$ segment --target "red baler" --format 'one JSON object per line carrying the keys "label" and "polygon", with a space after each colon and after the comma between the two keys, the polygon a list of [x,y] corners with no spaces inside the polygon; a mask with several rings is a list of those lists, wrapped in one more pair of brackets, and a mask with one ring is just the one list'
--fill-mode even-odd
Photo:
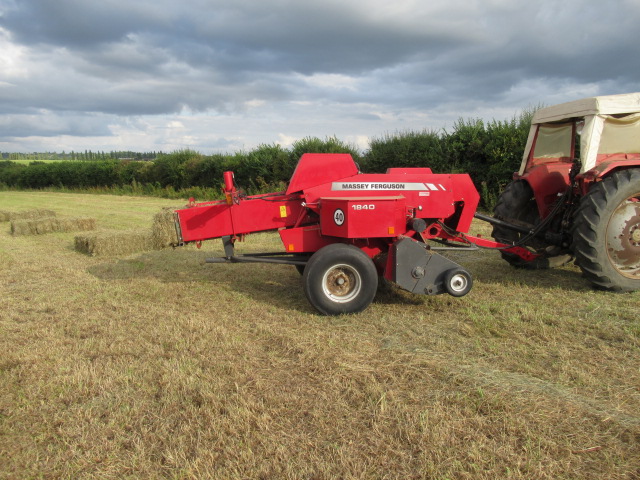
{"label": "red baler", "polygon": [[[362,174],[349,154],[306,154],[301,157],[285,192],[251,196],[242,195],[235,186],[232,171],[224,174],[225,200],[200,203],[191,202],[187,208],[176,211],[176,227],[180,244],[218,238],[223,240],[225,257],[207,259],[207,263],[248,262],[294,264],[303,275],[303,287],[308,300],[322,314],[359,313],[375,298],[379,275],[413,293],[433,295],[443,293],[464,296],[472,287],[472,275],[459,265],[437,253],[437,249],[470,249],[479,246],[501,248],[530,262],[536,255],[523,247],[502,244],[467,235],[479,201],[479,195],[468,174],[433,174],[429,168],[391,168],[384,174]],[[277,229],[284,247],[283,252],[240,255],[234,254],[234,242],[247,234]]]}

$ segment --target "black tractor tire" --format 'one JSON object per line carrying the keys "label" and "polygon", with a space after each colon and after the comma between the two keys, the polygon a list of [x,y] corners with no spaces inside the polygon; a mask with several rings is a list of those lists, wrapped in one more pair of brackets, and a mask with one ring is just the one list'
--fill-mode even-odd
{"label": "black tractor tire", "polygon": [[376,268],[372,260],[360,249],[351,245],[337,243],[323,247],[312,255],[304,270],[303,279],[303,287],[305,294],[311,305],[321,313],[327,315],[335,315],[360,312],[367,308],[373,300],[376,294],[378,283],[378,276]]}
{"label": "black tractor tire", "polygon": [[[508,185],[500,196],[494,210],[494,216],[499,219],[512,224],[532,229],[541,221],[533,192],[527,181],[517,180]],[[527,241],[525,246],[530,248],[541,256],[532,261],[527,261],[512,253],[500,251],[502,258],[514,267],[530,269],[544,269],[562,266],[572,260],[572,256],[562,251],[557,247],[548,244],[537,238],[532,238]],[[492,236],[497,242],[512,244],[521,240],[526,235],[499,225],[493,227]]]}
{"label": "black tractor tire", "polygon": [[576,256],[576,262],[586,278],[599,288],[620,292],[640,290],[640,169],[629,169],[615,172],[592,186],[587,195],[583,197],[575,214],[572,230],[573,238],[572,248]]}

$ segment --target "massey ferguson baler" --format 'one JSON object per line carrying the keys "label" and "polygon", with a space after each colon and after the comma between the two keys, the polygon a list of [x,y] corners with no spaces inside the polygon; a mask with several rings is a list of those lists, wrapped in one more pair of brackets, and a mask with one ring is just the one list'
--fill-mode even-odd
{"label": "massey ferguson baler", "polygon": [[[310,303],[323,314],[353,313],[364,310],[375,297],[379,275],[413,293],[432,295],[446,293],[458,297],[467,294],[472,286],[472,276],[466,269],[436,252],[440,249],[490,247],[500,248],[529,262],[537,256],[523,247],[503,244],[467,235],[479,201],[479,195],[468,174],[433,174],[429,168],[391,168],[384,174],[362,174],[349,154],[305,154],[300,159],[286,191],[246,197],[236,187],[232,172],[224,172],[225,200],[200,203],[190,202],[188,207],[175,212],[179,244],[222,238],[225,257],[207,259],[208,263],[260,262],[294,265],[303,275],[303,289]],[[234,251],[234,243],[247,234],[277,229],[284,247],[282,252],[238,255]]]}

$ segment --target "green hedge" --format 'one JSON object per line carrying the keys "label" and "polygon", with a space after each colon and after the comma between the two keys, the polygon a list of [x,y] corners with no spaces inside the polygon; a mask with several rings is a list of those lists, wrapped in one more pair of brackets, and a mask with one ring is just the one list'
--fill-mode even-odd
{"label": "green hedge", "polygon": [[282,189],[291,176],[300,156],[305,153],[350,153],[366,173],[382,172],[391,167],[429,167],[436,173],[469,173],[482,195],[484,208],[492,208],[500,192],[510,180],[513,172],[518,169],[525,144],[532,112],[525,112],[509,121],[458,120],[450,131],[411,131],[389,134],[371,141],[369,150],[362,154],[355,147],[333,137],[322,139],[308,137],[294,143],[289,150],[277,145],[262,145],[251,151],[206,156],[191,150],[183,150],[160,155],[153,161],[112,160],[85,162],[64,161],[56,162],[34,162],[24,165],[8,161],[0,162],[0,185],[12,188],[35,189],[51,188],[104,190],[110,188],[118,192],[178,196],[187,191],[211,195],[220,191],[223,171],[233,170],[237,183],[250,194]]}

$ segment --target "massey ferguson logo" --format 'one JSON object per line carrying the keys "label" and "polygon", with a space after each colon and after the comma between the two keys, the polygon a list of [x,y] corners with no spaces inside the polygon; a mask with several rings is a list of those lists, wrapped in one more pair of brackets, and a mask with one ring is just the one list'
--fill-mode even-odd
{"label": "massey ferguson logo", "polygon": [[410,182],[400,183],[402,182],[332,182],[332,191],[362,191],[366,190],[370,191],[391,190],[406,190],[433,192],[446,191],[446,188],[441,184]]}

